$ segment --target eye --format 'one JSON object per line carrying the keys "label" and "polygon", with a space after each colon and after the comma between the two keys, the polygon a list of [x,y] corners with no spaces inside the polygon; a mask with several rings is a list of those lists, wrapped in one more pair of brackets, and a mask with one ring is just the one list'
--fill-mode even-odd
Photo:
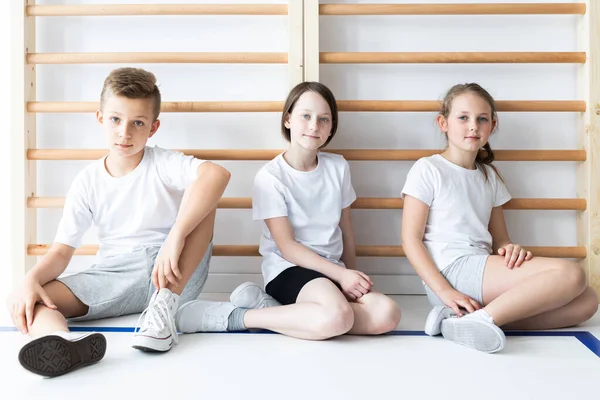
{"label": "eye", "polygon": [[457,119],[465,121],[469,118],[466,116],[461,116]]}
{"label": "eye", "polygon": [[490,120],[486,117],[479,117],[479,121],[482,122],[487,122]]}
{"label": "eye", "polygon": [[329,121],[329,119],[330,118],[325,117],[321,118],[321,122],[324,122],[325,123]]}
{"label": "eye", "polygon": [[114,117],[110,117],[110,121],[114,123],[116,123],[120,122],[120,118],[116,117],[112,116]]}
{"label": "eye", "polygon": [[135,122],[134,120],[134,124],[136,127],[140,127],[144,126],[144,123],[142,121],[136,120]]}
{"label": "eye", "polygon": [[305,119],[310,119],[310,115],[306,114],[304,114],[301,116]]}

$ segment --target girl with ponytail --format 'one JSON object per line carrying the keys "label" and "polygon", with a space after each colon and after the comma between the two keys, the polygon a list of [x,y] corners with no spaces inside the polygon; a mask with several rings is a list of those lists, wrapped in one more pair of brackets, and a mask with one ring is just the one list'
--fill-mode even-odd
{"label": "girl with ponytail", "polygon": [[498,123],[495,101],[489,93],[475,82],[453,86],[445,96],[436,122],[448,140],[448,147],[440,154],[418,160],[411,169],[402,192],[404,203],[402,226],[402,244],[409,261],[423,281],[429,301],[433,307],[426,321],[425,332],[432,336],[441,334],[448,340],[482,351],[491,353],[503,349],[506,340],[502,329],[548,329],[572,326],[585,321],[595,314],[598,307],[598,299],[594,291],[588,287],[584,272],[580,266],[571,261],[533,256],[531,252],[517,244],[512,243],[508,235],[502,207],[511,198],[499,173],[493,165],[494,155],[488,140]]}

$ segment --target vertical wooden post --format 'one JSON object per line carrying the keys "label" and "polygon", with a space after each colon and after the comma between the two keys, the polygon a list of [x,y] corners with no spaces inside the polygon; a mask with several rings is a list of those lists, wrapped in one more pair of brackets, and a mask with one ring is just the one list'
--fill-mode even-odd
{"label": "vertical wooden post", "polygon": [[319,0],[304,0],[304,81],[319,81],[319,68],[320,64],[319,53]]}
{"label": "vertical wooden post", "polygon": [[13,65],[12,106],[13,125],[10,131],[12,139],[12,204],[13,216],[12,220],[13,246],[13,284],[18,284],[28,270],[32,268],[36,261],[35,257],[27,255],[27,244],[36,242],[36,213],[35,209],[27,207],[27,197],[35,196],[36,186],[36,166],[35,161],[27,161],[27,149],[36,147],[36,118],[34,113],[28,113],[26,106],[28,101],[36,101],[36,70],[35,65],[28,65],[26,61],[26,53],[35,53],[35,17],[27,17],[26,12],[26,6],[35,4],[35,0],[17,0],[11,3],[11,22],[12,38],[11,61]]}
{"label": "vertical wooden post", "polygon": [[578,128],[579,148],[586,150],[587,156],[586,161],[580,164],[577,171],[577,197],[585,198],[587,202],[587,208],[585,212],[580,212],[577,219],[578,227],[578,244],[587,248],[587,257],[583,262],[583,266],[587,273],[590,285],[600,294],[600,2],[596,0],[586,0],[586,14],[582,17],[579,28],[580,48],[587,53],[587,61],[580,69],[579,80],[580,95],[587,103],[586,112],[582,115],[581,123]]}
{"label": "vertical wooden post", "polygon": [[303,59],[303,0],[290,0],[288,6],[289,38],[288,63],[289,90],[303,81],[304,70]]}

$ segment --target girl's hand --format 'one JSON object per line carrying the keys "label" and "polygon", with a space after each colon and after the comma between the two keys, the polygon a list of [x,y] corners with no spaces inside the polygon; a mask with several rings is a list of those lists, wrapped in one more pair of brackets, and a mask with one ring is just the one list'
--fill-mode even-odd
{"label": "girl's hand", "polygon": [[461,309],[466,310],[471,313],[482,308],[482,307],[477,301],[462,293],[452,288],[450,288],[441,292],[437,294],[444,303],[448,307],[452,308],[459,317],[463,316]]}
{"label": "girl's hand", "polygon": [[358,270],[346,269],[345,268],[338,282],[342,288],[344,295],[350,300],[355,300],[366,294],[371,290],[373,283],[369,276]]}
{"label": "girl's hand", "polygon": [[532,251],[528,251],[520,246],[515,244],[509,244],[498,249],[498,254],[505,257],[505,265],[510,269],[516,267],[520,267],[523,262],[530,260],[533,256],[531,252]]}

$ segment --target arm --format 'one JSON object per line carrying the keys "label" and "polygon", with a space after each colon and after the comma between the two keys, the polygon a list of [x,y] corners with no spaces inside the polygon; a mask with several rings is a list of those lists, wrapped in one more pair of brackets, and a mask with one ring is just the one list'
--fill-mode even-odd
{"label": "arm", "polygon": [[441,273],[431,258],[423,242],[424,233],[429,211],[429,206],[421,201],[409,195],[405,195],[402,222],[402,246],[409,261],[417,273],[421,278],[436,294],[451,288],[451,286]]}
{"label": "arm", "polygon": [[197,169],[197,177],[185,191],[176,220],[168,235],[164,245],[155,261],[155,266],[152,272],[152,282],[158,290],[165,288],[168,282],[175,286],[179,285],[179,281],[182,277],[178,264],[187,236],[215,209],[230,179],[230,173],[222,167],[209,162],[204,162]]}
{"label": "arm", "polygon": [[495,253],[500,249],[511,243],[506,226],[505,220],[502,207],[494,207],[491,212],[490,221],[488,225],[488,229],[492,237],[492,245],[493,253]]}
{"label": "arm", "polygon": [[296,265],[300,266],[320,272],[334,281],[339,283],[344,293],[350,300],[354,300],[369,292],[372,286],[370,279],[366,275],[359,271],[346,269],[329,261],[296,241],[294,237],[294,233],[288,218],[286,217],[275,217],[277,218],[266,219],[265,223],[282,255],[287,260]]}
{"label": "arm", "polygon": [[344,263],[348,269],[357,270],[356,265],[355,242],[354,235],[352,227],[351,218],[351,211],[350,207],[348,207],[343,209],[339,225],[342,232],[343,244],[343,251],[341,259]]}
{"label": "arm", "polygon": [[177,217],[169,235],[175,235],[184,240],[206,217],[211,212],[217,207],[217,203],[221,198],[230,179],[230,174],[226,169],[211,162],[204,162],[198,167],[196,179],[185,191]]}
{"label": "arm", "polygon": [[27,273],[21,286],[10,295],[7,304],[8,310],[14,323],[23,334],[27,334],[33,321],[35,303],[41,302],[50,309],[58,309],[51,299],[47,294],[43,287],[47,283],[57,278],[66,268],[74,252],[74,248],[58,242],[54,242],[53,246],[37,265]]}
{"label": "arm", "polygon": [[323,274],[335,281],[339,281],[343,273],[344,269],[321,256],[299,243],[295,240],[294,233],[290,223],[288,217],[275,217],[277,218],[266,219],[265,223],[282,255],[285,259],[294,264],[300,266],[314,270]]}
{"label": "arm", "polygon": [[423,243],[425,228],[429,212],[429,206],[425,203],[409,195],[405,195],[402,222],[402,240],[403,248],[409,261],[417,273],[430,289],[434,291],[446,305],[452,308],[459,316],[462,315],[460,307],[472,312],[481,307],[477,301],[455,290],[448,282],[439,270],[431,258]]}
{"label": "arm", "polygon": [[73,256],[75,248],[58,242],[54,242],[51,248],[43,258],[26,274],[25,279],[33,282],[37,282],[41,286],[55,279],[64,272]]}
{"label": "arm", "polygon": [[531,252],[518,245],[512,243],[509,237],[504,216],[502,206],[492,208],[488,230],[492,237],[492,254],[496,253],[501,256],[505,256],[505,265],[509,268],[518,267],[525,261],[529,260],[533,257]]}

